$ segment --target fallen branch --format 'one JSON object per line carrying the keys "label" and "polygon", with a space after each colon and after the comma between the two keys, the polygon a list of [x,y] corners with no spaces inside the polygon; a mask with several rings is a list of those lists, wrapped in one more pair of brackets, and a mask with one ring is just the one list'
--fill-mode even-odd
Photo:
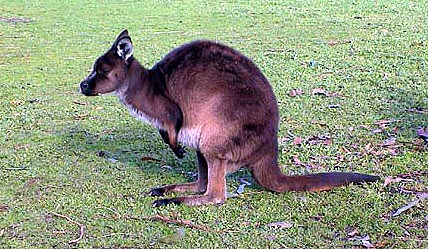
{"label": "fallen branch", "polygon": [[85,229],[85,225],[80,223],[73,220],[69,217],[64,215],[53,212],[51,212],[49,213],[57,217],[65,219],[71,223],[76,225],[79,226],[79,237],[75,239],[69,241],[68,243],[70,244],[74,244],[78,242],[83,238]]}
{"label": "fallen branch", "polygon": [[132,235],[129,233],[110,233],[112,234],[103,235],[102,238],[112,237],[114,236],[121,235],[123,236],[128,235]]}
{"label": "fallen branch", "polygon": [[[224,233],[231,233],[236,232],[238,231],[228,230],[230,229],[222,230],[214,230],[206,226],[198,225],[189,220],[174,219],[164,216],[158,214],[153,216],[138,217],[130,215],[118,215],[120,216],[114,219],[118,219],[138,220],[153,221],[160,221],[164,222],[168,224],[172,224],[184,226],[190,228],[199,230],[207,232],[219,234]],[[111,235],[106,235],[109,236]]]}
{"label": "fallen branch", "polygon": [[405,173],[397,175],[398,177],[407,178],[415,177],[424,176],[428,176],[428,171],[423,171],[419,172],[415,172]]}
{"label": "fallen branch", "polygon": [[428,198],[428,193],[423,193],[419,194],[417,199],[398,209],[392,214],[393,217],[397,216],[406,211],[417,205],[422,200]]}
{"label": "fallen branch", "polygon": [[29,169],[24,166],[21,167],[13,167],[5,168],[5,170],[11,170],[9,171],[16,170],[27,170]]}
{"label": "fallen branch", "polygon": [[195,224],[191,221],[187,220],[177,220],[173,219],[160,215],[157,215],[153,216],[143,217],[140,219],[150,221],[162,221],[171,224],[175,224],[182,225],[187,227],[196,229],[208,232],[220,233],[222,232],[215,231],[207,227]]}
{"label": "fallen branch", "polygon": [[159,159],[147,156],[143,156],[141,159],[141,161],[156,162],[161,162],[161,160]]}

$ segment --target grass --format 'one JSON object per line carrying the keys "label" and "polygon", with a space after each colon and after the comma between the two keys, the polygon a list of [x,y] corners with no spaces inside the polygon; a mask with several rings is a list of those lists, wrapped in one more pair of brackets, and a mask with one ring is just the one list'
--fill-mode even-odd
{"label": "grass", "polygon": [[[361,1],[354,3],[343,1],[217,1],[160,1],[156,2],[124,1],[70,2],[44,1],[4,1],[0,0],[0,82],[2,87],[0,109],[0,247],[13,248],[95,247],[102,248],[298,248],[306,247],[345,248],[362,245],[357,236],[367,236],[374,246],[392,248],[422,248],[427,246],[427,200],[395,217],[390,216],[394,211],[417,198],[415,192],[427,192],[428,176],[415,174],[427,171],[428,148],[417,140],[416,128],[428,126],[427,4],[423,1]],[[320,193],[295,193],[273,194],[262,190],[254,184],[242,196],[228,199],[224,205],[198,207],[172,206],[156,209],[151,208],[152,199],[145,194],[150,188],[158,185],[192,180],[191,172],[196,170],[193,152],[183,160],[177,160],[161,140],[154,129],[132,118],[113,96],[86,98],[77,92],[78,84],[97,57],[106,50],[123,27],[129,29],[136,48],[136,57],[149,68],[171,49],[183,43],[196,39],[215,39],[238,49],[255,61],[270,80],[278,99],[281,113],[280,134],[280,163],[287,174],[299,174],[319,171],[348,170],[376,174],[386,177],[407,173],[415,181],[394,183],[386,187],[379,183],[366,186],[351,186]],[[221,233],[186,227],[184,237],[169,244],[161,244],[158,239],[173,234],[182,226],[142,218],[159,214],[174,219],[186,220]],[[305,139],[327,134],[333,142],[329,145],[293,145],[290,134]],[[78,236],[78,226],[51,213],[64,214],[87,227],[84,236],[76,245],[67,243]],[[251,180],[248,171],[241,171],[228,177],[228,192],[234,192],[241,177]],[[338,95],[333,97],[313,96],[310,92],[317,87]],[[272,228],[266,224],[283,220],[294,225],[290,228]],[[371,132],[380,127],[374,123],[381,120],[394,121],[377,133]],[[380,146],[390,137],[396,138],[397,148]],[[303,96],[289,97],[288,91],[296,88],[304,91]],[[140,161],[142,156],[157,158],[162,162]],[[291,155],[296,155],[304,165],[294,164]],[[412,190],[410,194],[403,194],[400,189]],[[337,104],[340,108],[329,108],[329,104]]]}

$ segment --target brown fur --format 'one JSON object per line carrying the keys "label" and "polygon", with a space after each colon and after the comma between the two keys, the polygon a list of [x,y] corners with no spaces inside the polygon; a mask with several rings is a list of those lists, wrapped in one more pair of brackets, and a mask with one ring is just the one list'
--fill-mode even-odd
{"label": "brown fur", "polygon": [[226,186],[225,175],[242,167],[249,167],[256,181],[263,187],[275,192],[294,191],[317,191],[326,190],[349,183],[371,182],[380,179],[375,176],[353,173],[333,172],[299,176],[287,176],[282,173],[277,163],[278,144],[277,139],[279,117],[277,102],[269,82],[254,63],[236,50],[221,44],[209,41],[196,41],[177,48],[168,54],[151,69],[145,69],[132,55],[132,41],[125,29],[118,37],[110,50],[99,58],[94,65],[94,71],[81,84],[81,91],[86,95],[96,95],[114,91],[133,114],[157,127],[162,137],[178,157],[182,157],[185,151],[180,144],[193,148],[197,151],[198,169],[198,180],[192,183],[178,184],[152,189],[151,195],[160,196],[170,192],[193,192],[199,195],[157,200],[153,205],[157,206],[172,203],[181,203],[192,205],[223,203],[226,199]]}

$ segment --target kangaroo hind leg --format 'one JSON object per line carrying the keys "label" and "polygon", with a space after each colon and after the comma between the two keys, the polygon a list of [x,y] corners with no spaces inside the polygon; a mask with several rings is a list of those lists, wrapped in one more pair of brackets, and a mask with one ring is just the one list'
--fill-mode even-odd
{"label": "kangaroo hind leg", "polygon": [[175,192],[182,193],[186,192],[199,193],[205,193],[207,188],[207,173],[208,175],[207,168],[207,162],[205,158],[200,151],[197,151],[198,173],[198,178],[196,182],[178,184],[168,185],[158,188],[154,188],[148,193],[152,196],[162,196],[170,192]]}
{"label": "kangaroo hind leg", "polygon": [[191,206],[201,205],[206,204],[218,204],[223,203],[226,199],[226,166],[227,168],[226,162],[216,159],[214,160],[208,160],[208,169],[207,171],[208,183],[206,187],[206,192],[202,195],[196,195],[179,197],[175,198],[165,199],[160,199],[154,202],[153,205],[155,207],[162,206],[170,204],[183,204]]}

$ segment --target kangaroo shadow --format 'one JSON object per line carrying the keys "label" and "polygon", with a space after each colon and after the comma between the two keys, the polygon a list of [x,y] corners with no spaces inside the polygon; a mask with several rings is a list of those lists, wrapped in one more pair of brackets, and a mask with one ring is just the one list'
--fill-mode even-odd
{"label": "kangaroo shadow", "polygon": [[83,158],[93,157],[112,162],[120,162],[130,167],[137,167],[143,170],[152,171],[155,173],[159,173],[163,171],[162,166],[168,166],[172,167],[177,166],[187,168],[196,168],[193,161],[189,155],[183,160],[179,161],[175,158],[173,153],[162,141],[155,129],[147,128],[140,129],[136,127],[122,127],[100,132],[91,132],[90,128],[86,128],[80,125],[65,126],[58,133],[63,143],[63,150],[65,154],[77,156]]}
{"label": "kangaroo shadow", "polygon": [[[163,174],[172,174],[182,178],[183,183],[197,180],[197,169],[196,154],[192,149],[186,148],[187,153],[185,157],[181,159],[176,158],[172,151],[162,140],[156,129],[148,127],[133,127],[119,128],[112,130],[99,133],[95,133],[91,132],[86,128],[80,125],[63,127],[58,133],[63,143],[63,152],[71,156],[76,156],[83,159],[94,158],[101,161],[108,160],[113,166],[117,161],[129,167],[135,167],[147,173],[160,175]],[[243,179],[248,182],[253,182],[249,170],[243,169],[233,174],[227,176],[228,181],[239,182]],[[249,188],[260,189],[256,184],[252,184]],[[165,184],[161,182],[158,184]]]}
{"label": "kangaroo shadow", "polygon": [[411,141],[418,137],[416,130],[421,127],[427,127],[428,123],[428,95],[421,92],[415,92],[407,89],[390,86],[381,88],[386,93],[385,102],[386,107],[382,114],[386,118],[392,120],[391,127],[396,128],[406,140]]}

